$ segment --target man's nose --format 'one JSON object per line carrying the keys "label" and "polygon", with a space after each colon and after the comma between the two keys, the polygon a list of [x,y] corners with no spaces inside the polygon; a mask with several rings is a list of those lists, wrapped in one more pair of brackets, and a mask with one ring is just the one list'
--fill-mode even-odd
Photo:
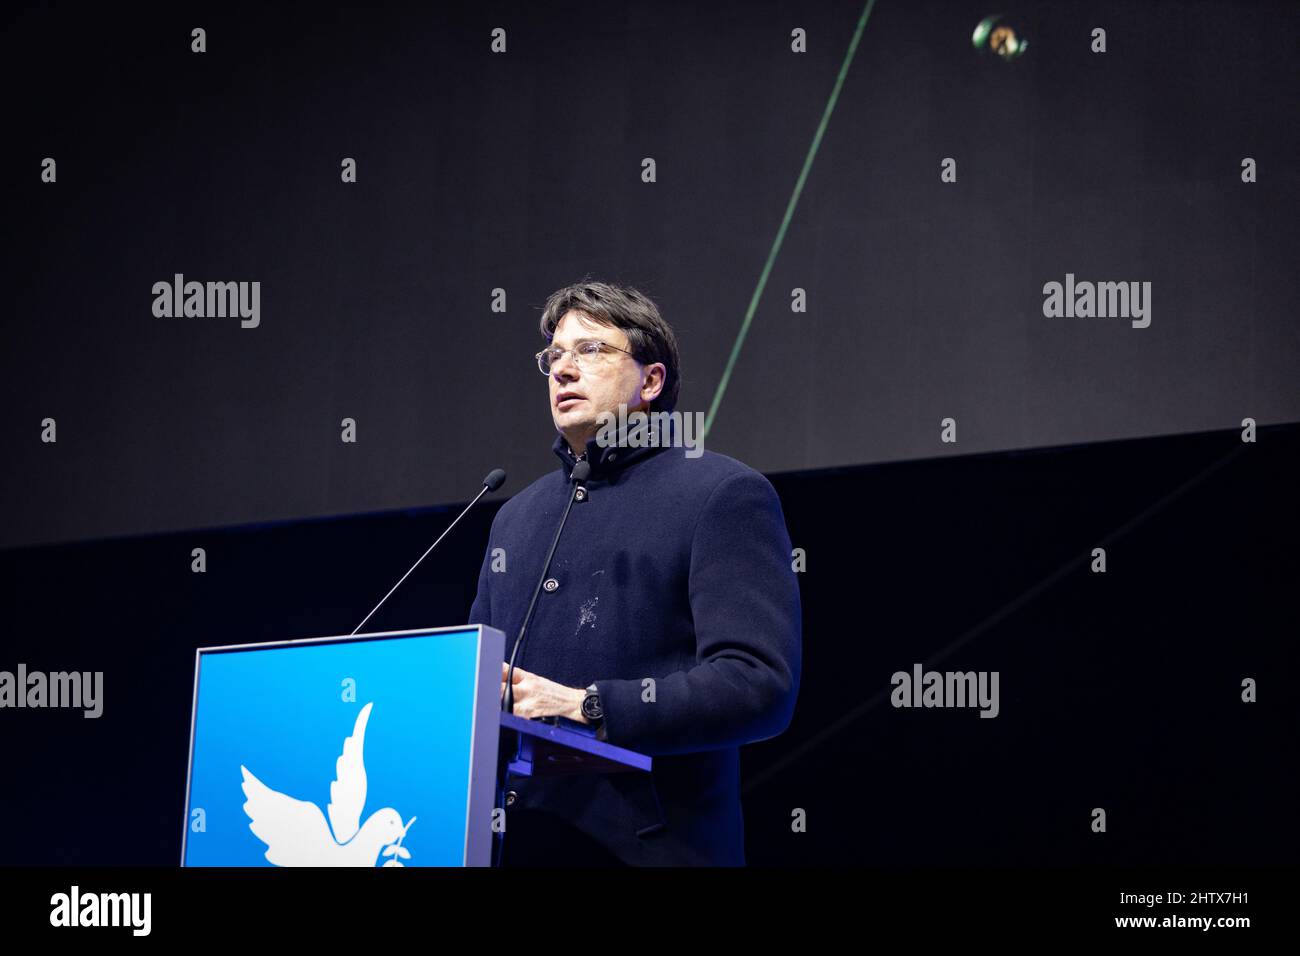
{"label": "man's nose", "polygon": [[553,362],[551,370],[553,376],[560,382],[569,382],[579,378],[579,370],[572,352],[565,352],[559,359]]}

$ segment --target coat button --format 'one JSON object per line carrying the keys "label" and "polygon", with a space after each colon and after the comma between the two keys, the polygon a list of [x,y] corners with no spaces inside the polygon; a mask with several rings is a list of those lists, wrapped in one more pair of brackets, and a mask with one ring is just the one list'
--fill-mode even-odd
{"label": "coat button", "polygon": [[543,587],[548,592],[554,592],[559,586],[559,582],[553,578],[548,578],[544,583]]}
{"label": "coat button", "polygon": [[585,488],[579,487],[575,493],[575,497],[577,501],[581,501],[585,500],[587,496],[587,492]]}
{"label": "coat button", "polygon": [[507,807],[513,805],[516,801],[518,796],[517,791],[511,790],[506,793],[505,802]]}
{"label": "coat button", "polygon": [[616,461],[617,457],[617,453],[610,453],[608,461],[612,462]]}

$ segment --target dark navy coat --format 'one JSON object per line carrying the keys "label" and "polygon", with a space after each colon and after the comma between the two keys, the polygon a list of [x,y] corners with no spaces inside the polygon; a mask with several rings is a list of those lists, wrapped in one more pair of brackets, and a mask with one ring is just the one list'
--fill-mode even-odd
{"label": "dark navy coat", "polygon": [[[518,795],[506,812],[505,865],[634,864],[661,865],[743,865],[745,861],[739,782],[739,745],[776,736],[789,725],[797,694],[801,656],[801,611],[789,540],[778,496],[760,472],[713,451],[690,459],[683,448],[600,447],[593,439],[586,449],[592,471],[585,500],[575,502],[549,571],[559,586],[542,592],[516,666],[570,687],[597,685],[605,713],[603,735],[610,743],[653,756],[653,772],[532,779],[511,776],[508,787]],[[560,466],[507,501],[494,519],[469,620],[504,631],[508,658],[571,489],[569,474],[575,461],[562,437],[556,438]],[[493,571],[494,555],[504,558],[505,570]]]}

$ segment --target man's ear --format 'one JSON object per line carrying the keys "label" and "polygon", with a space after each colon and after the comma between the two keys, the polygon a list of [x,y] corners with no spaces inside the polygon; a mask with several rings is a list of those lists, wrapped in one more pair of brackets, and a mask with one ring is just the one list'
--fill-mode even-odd
{"label": "man's ear", "polygon": [[666,384],[666,366],[662,363],[654,363],[645,367],[643,383],[640,390],[640,398],[648,404],[654,401],[662,392]]}

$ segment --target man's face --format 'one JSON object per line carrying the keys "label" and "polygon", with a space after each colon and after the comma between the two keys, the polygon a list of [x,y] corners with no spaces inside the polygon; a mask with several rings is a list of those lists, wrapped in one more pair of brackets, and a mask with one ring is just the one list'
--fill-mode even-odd
{"label": "man's face", "polygon": [[[620,404],[626,404],[629,412],[647,406],[659,393],[663,384],[663,366],[658,363],[644,368],[626,352],[604,350],[597,356],[583,358],[585,367],[579,368],[572,353],[568,353],[553,365],[548,379],[551,410],[555,426],[579,453],[590,438],[595,437],[600,426],[599,418],[604,411],[616,416]],[[557,325],[551,344],[555,348],[570,350],[580,342],[594,340],[622,349],[629,349],[629,342],[623,330],[597,323],[579,312],[570,309]]]}

